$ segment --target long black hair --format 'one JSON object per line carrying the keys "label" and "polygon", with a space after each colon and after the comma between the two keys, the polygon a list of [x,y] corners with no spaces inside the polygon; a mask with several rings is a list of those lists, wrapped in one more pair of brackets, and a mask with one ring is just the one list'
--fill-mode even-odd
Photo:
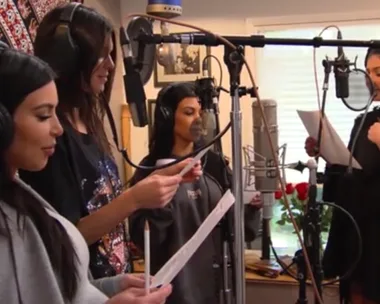
{"label": "long black hair", "polygon": [[[10,174],[10,170],[5,160],[5,153],[8,147],[4,147],[0,153],[0,200],[15,209],[18,214],[20,219],[28,217],[35,225],[39,233],[47,251],[51,264],[62,284],[62,295],[69,301],[73,299],[77,290],[77,279],[76,256],[73,245],[66,231],[56,220],[49,216],[47,212],[40,202],[16,184]],[[55,79],[55,74],[48,65],[39,59],[22,52],[11,49],[7,49],[2,52],[0,56],[0,102],[8,111],[11,117],[17,108],[25,99],[29,94],[46,85]],[[5,234],[6,228],[1,226],[1,233]]]}
{"label": "long black hair", "polygon": [[[110,36],[114,44],[114,48],[111,54],[112,61],[116,64],[116,50],[115,35],[113,27],[110,21],[93,9],[81,4],[75,11],[72,22],[70,24],[70,34],[77,48],[78,64],[76,71],[64,73],[64,71],[56,81],[59,99],[59,103],[58,108],[59,112],[71,116],[75,108],[79,108],[79,114],[81,119],[85,124],[88,130],[89,134],[94,135],[94,137],[104,152],[111,154],[110,145],[105,133],[103,124],[106,104],[109,104],[114,77],[114,71],[111,71],[103,93],[97,96],[91,91],[91,75],[100,58],[104,56],[103,52],[106,41]],[[48,62],[51,66],[55,67],[55,62],[52,62],[56,57],[58,62],[60,56],[66,56],[63,49],[61,53],[53,54],[47,53],[51,51],[49,47],[54,41],[54,36],[56,29],[60,22],[60,17],[67,6],[59,6],[46,14],[38,28],[36,38],[34,44],[35,55]]]}
{"label": "long black hair", "polygon": [[[161,89],[157,96],[154,117],[154,122],[152,131],[152,135],[149,142],[149,153],[141,162],[142,165],[149,166],[155,166],[157,159],[171,158],[172,154],[172,150],[174,146],[174,137],[175,113],[179,104],[184,98],[191,97],[197,97],[194,84],[193,82],[183,82],[181,83],[174,83]],[[143,170],[137,169],[132,177],[126,184],[132,186],[138,181],[142,180],[150,174],[153,170]],[[170,115],[166,118],[163,111]],[[163,110],[164,107],[167,110]]]}
{"label": "long black hair", "polygon": [[[175,113],[179,104],[184,98],[193,97],[197,97],[195,90],[194,83],[190,82],[186,82],[182,83],[171,84],[169,88],[163,88],[159,93],[156,102],[154,117],[154,122],[151,139],[149,145],[149,157],[155,160],[165,158],[170,157],[174,146],[174,137]],[[165,118],[162,110],[162,106],[169,111],[170,119]]]}

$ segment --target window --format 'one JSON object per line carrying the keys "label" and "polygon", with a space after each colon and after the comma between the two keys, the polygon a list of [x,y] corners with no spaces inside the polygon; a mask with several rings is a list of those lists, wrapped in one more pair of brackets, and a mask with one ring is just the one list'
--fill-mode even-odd
{"label": "window", "polygon": [[[255,60],[257,81],[262,99],[268,98],[277,100],[277,109],[279,132],[279,145],[287,144],[286,158],[285,162],[290,163],[300,161],[307,161],[308,157],[304,150],[304,143],[307,133],[298,115],[296,110],[318,110],[316,89],[314,77],[313,56],[313,48],[308,46],[266,46],[261,49],[257,49]],[[347,108],[340,99],[335,98],[335,81],[333,71],[330,75],[330,79],[326,105],[326,114],[329,120],[346,144],[348,141],[355,117],[361,114]],[[312,38],[318,36],[324,26],[303,25],[302,27],[277,30],[259,29],[259,33],[269,38]],[[298,243],[291,227],[287,229],[276,224],[277,218],[281,212],[275,208],[275,216],[272,221],[272,237],[275,246],[287,248],[286,253],[293,254],[295,250],[299,248]],[[344,39],[369,40],[380,39],[380,24],[338,25],[341,31]],[[326,55],[333,60],[337,55],[337,47],[321,47],[316,50],[316,62],[320,95],[322,103],[322,85],[324,74],[322,62]],[[364,69],[364,60],[367,48],[343,48],[346,55],[352,62],[357,55],[357,68]],[[286,170],[286,176],[287,182],[296,183],[303,181],[308,181],[309,172],[306,170],[302,173],[292,170]],[[359,90],[354,89],[353,79],[349,81],[352,85],[350,94],[354,96],[363,96],[368,99],[368,93],[363,85]],[[329,29],[321,36],[325,39],[336,39],[336,29]],[[325,164],[321,159],[318,170],[323,172]]]}

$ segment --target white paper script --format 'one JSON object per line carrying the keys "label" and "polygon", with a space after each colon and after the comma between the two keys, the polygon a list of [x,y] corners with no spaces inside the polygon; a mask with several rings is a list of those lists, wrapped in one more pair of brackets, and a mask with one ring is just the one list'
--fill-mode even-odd
{"label": "white paper script", "polygon": [[211,146],[209,147],[204,149],[198,153],[190,163],[183,168],[179,175],[182,177],[187,173],[194,167],[195,163],[199,161],[207,152],[211,147]]}
{"label": "white paper script", "polygon": [[172,257],[157,273],[154,277],[152,282],[151,287],[155,287],[169,284],[181,270],[192,256],[221,219],[234,203],[235,198],[229,189],[220,200],[217,205],[198,229],[191,239],[183,246]]}
{"label": "white paper script", "polygon": [[[349,165],[350,153],[346,146],[328,120],[325,115],[322,121],[322,135],[320,149],[320,154],[328,163],[333,164],[337,164],[347,166]],[[320,111],[303,111],[297,110],[298,114],[300,117],[306,129],[310,136],[316,139],[318,138],[318,134],[320,121]],[[352,162],[352,167],[356,169],[362,169],[361,165],[353,157]]]}

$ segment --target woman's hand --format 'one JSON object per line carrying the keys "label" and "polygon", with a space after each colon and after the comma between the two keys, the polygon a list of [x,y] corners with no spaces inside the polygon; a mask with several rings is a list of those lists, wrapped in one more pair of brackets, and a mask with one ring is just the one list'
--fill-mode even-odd
{"label": "woman's hand", "polygon": [[125,290],[129,288],[135,287],[136,288],[144,288],[145,286],[145,275],[143,274],[138,273],[135,273],[131,274],[127,274],[123,275],[123,277],[120,282],[121,286],[121,290]]}
{"label": "woman's hand", "polygon": [[154,174],[150,175],[134,185],[128,191],[132,197],[136,209],[144,208],[149,209],[161,208],[168,204],[172,199],[176,192],[182,179],[179,175],[169,176]]}
{"label": "woman's hand", "polygon": [[376,122],[369,128],[368,135],[368,139],[373,143],[377,145],[380,150],[380,122]]}
{"label": "woman's hand", "polygon": [[305,141],[305,150],[309,157],[315,157],[317,155],[316,150],[317,141],[316,139],[312,137],[308,137]]}
{"label": "woman's hand", "polygon": [[[192,158],[188,158],[183,161],[176,164],[172,166],[154,171],[153,174],[164,175],[176,175],[180,173],[193,159]],[[182,178],[182,182],[191,182],[195,180],[199,179],[202,174],[201,162],[199,161],[197,162],[196,162],[192,169],[187,172]]]}
{"label": "woman's hand", "polygon": [[115,296],[106,302],[106,304],[163,304],[171,293],[173,288],[169,285],[158,289],[154,289],[150,291],[150,294],[146,295],[144,288],[134,288],[136,287],[129,288]]}
{"label": "woman's hand", "polygon": [[200,178],[202,172],[200,162],[197,162],[191,170],[182,177],[179,174],[193,159],[187,159],[172,166],[162,169],[157,170],[147,177],[136,184],[128,190],[132,196],[136,209],[142,208],[151,209],[160,208],[165,206],[171,201],[177,190],[181,182],[190,182]]}

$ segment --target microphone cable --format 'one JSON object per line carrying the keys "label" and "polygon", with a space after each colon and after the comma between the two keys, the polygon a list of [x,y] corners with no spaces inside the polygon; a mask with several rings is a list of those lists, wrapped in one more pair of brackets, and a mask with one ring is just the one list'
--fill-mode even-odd
{"label": "microphone cable", "polygon": [[[305,260],[307,270],[311,275],[311,279],[313,288],[316,298],[320,304],[324,304],[316,284],[316,281],[313,274],[309,256],[302,238],[298,227],[290,207],[289,201],[286,195],[286,187],[280,171],[279,161],[276,157],[276,148],[275,148],[271,137],[268,122],[263,107],[253,74],[245,57],[243,54],[239,54],[243,62],[247,69],[249,78],[253,88],[254,95],[256,96],[267,137],[270,144],[271,152],[273,157],[277,175],[279,179],[281,190],[284,195],[284,200],[285,206],[288,212],[289,216],[301,245]],[[211,35],[221,41],[225,45],[235,51],[239,49],[227,39],[202,28],[197,26],[182,22],[180,22],[146,14],[131,14],[126,17],[129,18],[137,17],[150,18],[161,21],[162,21],[189,28]],[[229,125],[231,125],[230,121]]]}
{"label": "microphone cable", "polygon": [[202,66],[204,66],[206,61],[207,60],[211,58],[215,59],[218,65],[220,73],[219,82],[219,88],[223,87],[222,86],[223,75],[223,71],[222,66],[220,61],[215,55],[209,54],[205,56],[205,57],[202,61]]}

